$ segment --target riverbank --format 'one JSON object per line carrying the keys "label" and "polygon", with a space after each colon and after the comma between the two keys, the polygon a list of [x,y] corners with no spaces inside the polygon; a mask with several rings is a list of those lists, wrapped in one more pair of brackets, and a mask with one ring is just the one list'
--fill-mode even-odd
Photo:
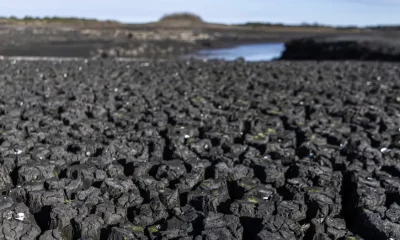
{"label": "riverbank", "polygon": [[380,61],[400,61],[400,31],[395,31],[391,32],[383,32],[380,34],[358,35],[354,35],[330,37],[324,37],[302,38],[288,41],[285,45],[285,50],[282,55],[281,59],[284,60],[357,60]]}

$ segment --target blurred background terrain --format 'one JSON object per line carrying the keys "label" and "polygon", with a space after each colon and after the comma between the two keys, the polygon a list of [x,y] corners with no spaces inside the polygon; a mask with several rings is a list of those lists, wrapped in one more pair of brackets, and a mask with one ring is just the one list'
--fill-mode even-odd
{"label": "blurred background terrain", "polygon": [[[116,0],[110,8],[105,1],[96,2],[88,1],[83,4],[74,0],[68,4],[64,3],[59,4],[45,0],[41,0],[39,4],[27,3],[30,10],[24,11],[15,3],[0,3],[0,14],[4,16],[0,20],[0,55],[7,56],[90,57],[166,58],[187,56],[226,54],[233,57],[244,52],[242,47],[232,53],[208,51],[215,49],[224,49],[251,44],[276,44],[274,45],[257,45],[243,48],[259,51],[269,51],[286,59],[329,58],[336,59],[341,58],[330,52],[339,52],[342,58],[366,59],[383,58],[390,60],[398,59],[398,41],[400,34],[400,28],[396,24],[395,10],[400,8],[399,2],[389,0],[383,1],[329,1],[301,3],[287,0],[278,5],[258,1],[244,5],[236,1],[229,3],[222,1],[212,4],[208,1],[202,2],[165,1],[152,0],[147,3],[125,3]],[[381,56],[375,53],[377,47],[387,53]]]}

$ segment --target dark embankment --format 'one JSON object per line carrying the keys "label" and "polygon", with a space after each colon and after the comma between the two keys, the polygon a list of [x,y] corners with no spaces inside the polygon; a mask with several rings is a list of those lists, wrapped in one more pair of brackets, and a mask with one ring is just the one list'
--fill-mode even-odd
{"label": "dark embankment", "polygon": [[281,59],[292,60],[368,60],[391,61],[400,61],[400,40],[397,38],[381,36],[372,36],[346,36],[322,38],[304,38],[292,40],[286,43],[286,50],[282,55]]}

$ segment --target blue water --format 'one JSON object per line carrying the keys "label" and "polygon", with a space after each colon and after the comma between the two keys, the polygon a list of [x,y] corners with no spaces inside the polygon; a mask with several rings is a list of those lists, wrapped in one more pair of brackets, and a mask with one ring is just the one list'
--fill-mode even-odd
{"label": "blue water", "polygon": [[230,61],[234,60],[242,56],[246,61],[269,61],[274,59],[279,58],[285,49],[284,43],[259,43],[257,44],[246,44],[237,46],[232,48],[220,49],[209,49],[201,50],[191,57],[206,59],[220,59]]}

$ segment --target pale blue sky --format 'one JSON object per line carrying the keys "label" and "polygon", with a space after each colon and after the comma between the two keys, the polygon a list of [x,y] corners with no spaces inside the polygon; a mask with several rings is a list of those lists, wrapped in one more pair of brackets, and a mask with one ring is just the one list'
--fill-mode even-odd
{"label": "pale blue sky", "polygon": [[236,23],[250,21],[273,22],[296,24],[305,22],[312,23],[316,22],[325,24],[340,25],[365,25],[388,24],[400,24],[400,0],[195,0],[114,0],[110,1],[102,0],[0,0],[0,16],[8,16],[12,15],[20,17],[28,15],[33,16],[68,16],[118,20],[124,22],[145,22],[157,20],[165,13],[188,11],[198,14],[207,21],[225,23]]}

